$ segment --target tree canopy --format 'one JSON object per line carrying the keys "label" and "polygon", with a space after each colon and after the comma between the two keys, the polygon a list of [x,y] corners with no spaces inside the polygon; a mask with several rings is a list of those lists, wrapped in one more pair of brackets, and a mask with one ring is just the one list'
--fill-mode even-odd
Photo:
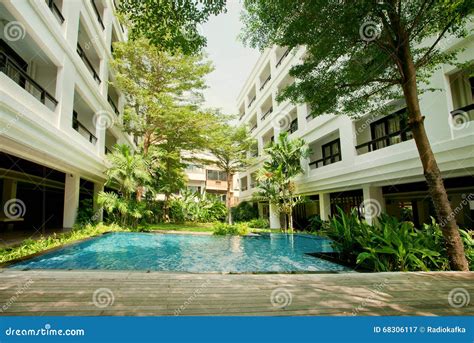
{"label": "tree canopy", "polygon": [[130,32],[130,37],[133,41],[139,37],[145,37],[154,45],[165,51],[172,52],[178,51],[187,55],[199,52],[206,44],[206,39],[200,31],[200,25],[207,21],[209,16],[218,14],[225,11],[226,0],[203,0],[205,1],[189,0],[122,0],[119,5],[118,11],[125,19]]}

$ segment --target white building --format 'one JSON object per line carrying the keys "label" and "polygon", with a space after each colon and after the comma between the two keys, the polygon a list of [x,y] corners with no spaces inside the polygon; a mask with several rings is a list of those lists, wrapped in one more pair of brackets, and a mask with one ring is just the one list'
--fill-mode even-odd
{"label": "white building", "polygon": [[[344,209],[358,208],[370,223],[373,214],[383,211],[399,217],[408,217],[418,224],[429,221],[434,212],[428,194],[421,163],[414,141],[401,116],[405,107],[403,103],[398,104],[399,111],[387,116],[366,114],[356,121],[344,116],[325,115],[313,118],[307,104],[294,105],[287,101],[278,104],[276,98],[278,91],[293,81],[288,72],[292,65],[299,63],[304,49],[290,51],[281,47],[274,47],[263,52],[239,94],[237,101],[240,114],[240,124],[247,125],[258,142],[258,162],[240,175],[240,201],[251,201],[255,186],[254,172],[260,168],[265,156],[263,148],[284,130],[290,132],[290,138],[302,137],[312,150],[310,158],[304,161],[305,174],[297,178],[297,193],[308,196],[311,202],[297,207],[295,213],[296,227],[305,227],[309,216],[318,214],[325,220],[340,206]],[[420,99],[422,112],[426,116],[425,125],[448,191],[449,197],[461,226],[474,228],[474,78],[466,73],[446,64],[432,76],[430,86],[441,89],[436,92],[425,93]],[[466,48],[459,55],[459,61],[469,61],[474,59],[474,41],[472,36],[462,40],[450,39],[443,43],[447,48],[460,47]],[[270,214],[271,228],[280,227],[280,218],[273,209],[268,210],[268,204],[259,204],[261,216]]]}
{"label": "white building", "polygon": [[[111,55],[113,42],[126,40],[126,32],[114,15],[115,3],[111,0],[76,1],[58,0],[5,0],[0,3],[0,180],[2,192],[2,211],[0,215],[1,223],[9,222],[36,230],[40,228],[70,228],[74,224],[80,199],[90,198],[104,187],[106,166],[105,155],[115,143],[134,145],[134,139],[120,130],[118,126],[124,106],[124,97],[110,84],[115,79],[108,66]],[[12,214],[6,203],[13,199],[21,209],[21,217]]]}

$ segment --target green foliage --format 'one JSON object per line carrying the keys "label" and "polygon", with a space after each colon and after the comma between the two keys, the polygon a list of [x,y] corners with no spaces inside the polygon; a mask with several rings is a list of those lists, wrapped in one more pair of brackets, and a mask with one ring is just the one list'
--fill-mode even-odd
{"label": "green foliage", "polygon": [[[457,51],[444,51],[446,39],[465,36],[468,32],[465,26],[474,10],[474,2],[470,0],[442,1],[420,1],[416,0],[392,1],[334,1],[320,0],[295,2],[284,0],[246,0],[243,18],[245,26],[242,37],[249,45],[263,48],[274,44],[291,48],[305,46],[307,50],[301,64],[292,67],[290,74],[298,80],[281,93],[279,97],[310,104],[313,116],[327,113],[349,115],[358,115],[375,111],[390,111],[388,107],[380,106],[386,102],[403,97],[401,87],[404,82],[408,56],[416,69],[416,76],[419,82],[427,82],[432,73],[444,63],[453,62]],[[407,45],[410,53],[405,53]]]}
{"label": "green foliage", "polygon": [[252,163],[253,159],[248,156],[257,143],[250,135],[246,127],[236,127],[227,123],[218,123],[215,128],[211,133],[211,137],[209,146],[209,150],[217,160],[210,161],[228,175],[226,202],[229,216],[227,222],[232,223],[232,212],[230,209],[231,199],[232,176],[238,172],[243,170]]}
{"label": "green foliage", "polygon": [[126,199],[130,199],[133,192],[134,192],[140,187],[150,183],[151,179],[149,164],[142,154],[135,152],[127,145],[124,144],[115,146],[112,153],[107,155],[110,166],[105,172],[108,178],[106,184],[112,187],[117,187],[121,195]]}
{"label": "green foliage", "polygon": [[323,227],[324,222],[319,215],[314,215],[308,218],[309,222],[309,226],[308,226],[307,230],[311,232],[315,232],[320,231]]}
{"label": "green foliage", "polygon": [[112,192],[100,192],[98,195],[98,204],[103,207],[107,213],[110,222],[129,227],[132,229],[137,229],[139,224],[143,222],[146,218],[150,218],[154,213],[147,207],[148,205],[146,201],[138,201],[134,199],[122,197]]}
{"label": "green foliage", "polygon": [[80,201],[77,214],[76,220],[76,224],[81,225],[89,224],[93,224],[95,222],[94,218],[93,199],[91,199],[87,198]]}
{"label": "green foliage", "polygon": [[250,228],[269,229],[270,227],[270,225],[268,219],[262,218],[257,218],[249,221],[247,224]]}
{"label": "green foliage", "polygon": [[301,139],[290,140],[286,132],[279,135],[277,142],[270,145],[265,151],[268,153],[269,157],[264,163],[263,168],[258,172],[257,181],[258,179],[257,187],[260,189],[255,198],[260,201],[267,201],[275,206],[280,213],[284,213],[288,219],[288,228],[292,229],[293,225],[292,214],[293,208],[299,203],[305,200],[301,197],[295,195],[295,184],[293,179],[304,171],[301,165],[301,159],[306,157],[311,153],[309,149],[305,147],[305,142]]}
{"label": "green foliage", "polygon": [[177,197],[171,200],[170,215],[171,221],[180,223],[185,222],[199,222],[203,223],[226,220],[225,219],[227,212],[225,204],[216,196],[208,193],[203,193],[183,192],[181,197]]}
{"label": "green foliage", "polygon": [[110,225],[105,225],[101,223],[100,224],[94,225],[88,224],[84,226],[76,226],[72,231],[65,233],[53,234],[46,237],[41,237],[38,239],[28,239],[22,242],[19,246],[0,249],[0,263],[6,262],[11,260],[20,258],[46,250],[79,240],[109,232],[116,231],[128,231],[114,224]]}
{"label": "green foliage", "polygon": [[242,202],[241,202],[236,206],[231,209],[232,213],[233,220],[236,222],[244,222],[249,221],[253,219],[257,219],[258,217],[258,208],[252,202],[248,202],[244,201]]}
{"label": "green foliage", "polygon": [[244,223],[234,224],[220,223],[216,223],[213,228],[213,234],[216,235],[238,235],[240,236],[247,235],[249,231],[248,225]]}
{"label": "green foliage", "polygon": [[171,1],[149,0],[122,0],[119,4],[119,12],[127,21],[131,39],[136,39],[143,36],[151,40],[152,44],[156,45],[159,49],[171,51],[181,51],[187,54],[195,53],[202,49],[206,44],[206,38],[200,33],[199,26],[208,20],[209,16],[218,14],[225,11],[226,2],[224,0],[202,1]]}
{"label": "green foliage", "polygon": [[[441,230],[434,220],[429,224],[425,224],[422,229],[416,229],[412,222],[400,221],[387,215],[382,215],[375,225],[369,225],[364,221],[360,220],[355,210],[348,214],[339,209],[337,215],[324,225],[324,230],[328,237],[332,239],[335,249],[340,252],[343,259],[349,262],[374,271],[412,271],[449,270],[449,264]],[[465,231],[461,231],[468,254],[472,257],[473,246],[469,236]]]}

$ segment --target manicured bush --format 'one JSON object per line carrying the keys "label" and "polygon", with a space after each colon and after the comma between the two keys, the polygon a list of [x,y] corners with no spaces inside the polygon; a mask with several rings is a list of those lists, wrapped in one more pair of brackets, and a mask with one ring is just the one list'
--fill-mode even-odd
{"label": "manicured bush", "polygon": [[258,207],[252,203],[244,201],[244,202],[239,203],[237,206],[232,208],[232,217],[235,222],[244,222],[249,221],[253,219],[257,219],[258,217]]}
{"label": "manicured bush", "polygon": [[234,224],[232,225],[224,223],[216,223],[213,227],[213,234],[216,235],[244,235],[248,234],[249,230],[248,226],[244,223]]}
{"label": "manicured bush", "polygon": [[270,228],[269,222],[268,219],[262,218],[256,218],[258,219],[253,219],[248,222],[248,226],[251,228],[267,229]]}
{"label": "manicured bush", "polygon": [[[340,208],[337,214],[331,220],[324,224],[324,231],[333,241],[333,245],[340,253],[342,259],[354,265],[358,265],[367,269],[377,271],[412,271],[449,270],[449,264],[441,230],[434,220],[430,224],[426,224],[420,229],[415,228],[412,222],[401,221],[387,215],[382,215],[374,225],[370,225],[359,219],[356,210],[347,215]],[[473,239],[466,231],[460,230],[466,249],[466,253],[472,269],[473,257]]]}

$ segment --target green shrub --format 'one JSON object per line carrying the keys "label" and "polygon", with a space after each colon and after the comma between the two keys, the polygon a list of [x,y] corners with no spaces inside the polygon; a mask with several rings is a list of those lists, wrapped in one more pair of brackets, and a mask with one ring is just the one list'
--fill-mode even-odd
{"label": "green shrub", "polygon": [[181,223],[185,222],[185,218],[184,205],[181,199],[177,198],[170,201],[169,206],[169,218],[171,222],[176,223]]}
{"label": "green shrub", "polygon": [[307,231],[312,232],[320,231],[323,227],[324,222],[320,217],[319,215],[313,215],[308,218],[309,224],[307,228]]}
{"label": "green shrub", "polygon": [[251,228],[267,229],[270,228],[269,222],[268,219],[262,218],[256,218],[258,219],[253,219],[248,222],[248,226]]}
{"label": "green shrub", "polygon": [[[374,225],[370,225],[359,219],[356,211],[347,214],[338,208],[338,213],[328,222],[324,224],[324,231],[333,241],[333,245],[340,253],[343,259],[359,266],[376,271],[408,271],[449,270],[449,265],[445,249],[441,230],[434,220],[429,224],[425,224],[422,229],[416,229],[411,222],[401,221],[387,215],[382,215]],[[469,242],[469,235],[462,233],[465,244]],[[467,252],[472,255],[472,250],[468,248]]]}
{"label": "green shrub", "polygon": [[244,235],[248,234],[249,230],[248,226],[246,224],[242,223],[230,225],[231,224],[221,223],[215,223],[213,227],[213,234],[216,235]]}
{"label": "green shrub", "polygon": [[237,222],[244,222],[249,221],[253,219],[257,219],[258,217],[258,207],[253,204],[254,203],[246,202],[245,201],[240,203],[237,206],[232,208],[232,216],[234,221]]}
{"label": "green shrub", "polygon": [[41,237],[38,239],[28,239],[24,241],[18,246],[4,248],[0,249],[0,263],[23,257],[72,242],[82,239],[112,231],[129,231],[114,224],[106,225],[100,223],[96,225],[88,224],[84,226],[75,226],[74,229],[69,232],[63,233],[55,233],[46,237]]}
{"label": "green shrub", "polygon": [[95,222],[94,217],[93,200],[88,198],[80,201],[76,218],[76,224],[81,225],[90,224]]}

